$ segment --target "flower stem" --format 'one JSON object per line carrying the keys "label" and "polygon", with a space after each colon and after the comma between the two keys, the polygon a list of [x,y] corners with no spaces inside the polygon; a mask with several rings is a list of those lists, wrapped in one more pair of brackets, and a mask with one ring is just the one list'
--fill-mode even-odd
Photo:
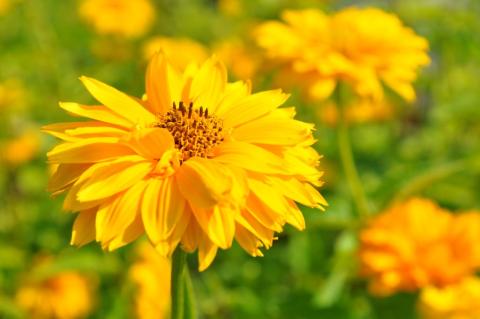
{"label": "flower stem", "polygon": [[185,318],[190,319],[195,319],[197,318],[195,301],[195,297],[193,287],[193,285],[188,267],[185,267],[185,290],[186,288],[185,295]]}
{"label": "flower stem", "polygon": [[185,291],[185,284],[186,262],[186,254],[179,246],[175,251],[172,258],[171,285],[171,319],[184,319]]}
{"label": "flower stem", "polygon": [[360,218],[365,219],[370,215],[369,206],[356,166],[352,150],[347,121],[345,114],[345,106],[341,85],[337,89],[337,105],[339,113],[339,121],[337,127],[338,145],[340,158],[352,195],[355,204]]}

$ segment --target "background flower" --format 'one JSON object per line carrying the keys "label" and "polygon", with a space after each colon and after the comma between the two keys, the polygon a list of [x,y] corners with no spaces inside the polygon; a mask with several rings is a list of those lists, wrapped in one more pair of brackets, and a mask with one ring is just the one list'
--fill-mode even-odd
{"label": "background flower", "polygon": [[472,319],[480,317],[480,310],[478,306],[480,299],[480,279],[473,277],[467,277],[457,284],[447,286],[442,288],[432,287],[427,287],[422,290],[419,304],[420,310],[422,314],[422,318],[429,319]]}
{"label": "background flower", "polygon": [[170,259],[160,256],[150,244],[143,243],[137,247],[137,257],[134,263],[129,270],[129,275],[132,281],[135,285],[135,312],[137,318],[146,319],[168,318],[170,306],[170,283],[171,263]]}
{"label": "background flower", "polygon": [[418,68],[429,63],[429,58],[426,52],[428,45],[427,41],[417,35],[410,29],[404,26],[396,16],[375,8],[362,9],[351,7],[330,15],[314,9],[308,9],[296,11],[290,10],[283,12],[282,17],[285,23],[273,21],[263,23],[258,28],[256,34],[257,43],[264,49],[269,57],[285,64],[287,68],[303,77],[307,82],[310,95],[319,98],[325,98],[330,96],[338,82],[344,81],[350,84],[359,96],[379,99],[383,97],[382,82],[408,101],[412,101],[416,97],[411,83],[416,79]]}
{"label": "background flower", "polygon": [[[361,240],[360,257],[363,275],[371,277],[371,288],[374,293],[381,294],[389,294],[399,291],[413,291],[426,286],[432,285],[440,287],[461,281],[464,277],[474,273],[480,265],[479,251],[475,244],[480,237],[479,227],[480,215],[474,214],[456,216],[441,208],[428,199],[415,198],[402,203],[396,204],[375,218],[361,234]],[[439,264],[449,265],[447,267],[438,267]]]}
{"label": "background flower", "polygon": [[82,18],[87,22],[92,25],[99,34],[108,34],[126,37],[137,37],[146,33],[151,26],[154,19],[155,13],[152,3],[148,0],[83,0],[79,8],[79,12]]}

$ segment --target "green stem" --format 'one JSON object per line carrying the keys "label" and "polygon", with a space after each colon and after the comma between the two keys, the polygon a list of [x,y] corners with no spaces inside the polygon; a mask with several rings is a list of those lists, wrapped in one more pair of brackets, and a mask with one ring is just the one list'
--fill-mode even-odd
{"label": "green stem", "polygon": [[196,319],[197,317],[196,311],[195,298],[192,281],[188,267],[185,267],[185,290],[186,288],[185,295],[185,318],[190,319]]}
{"label": "green stem", "polygon": [[171,319],[184,319],[185,291],[186,254],[179,246],[175,251],[172,258],[171,285]]}
{"label": "green stem", "polygon": [[426,171],[422,174],[415,177],[403,185],[403,186],[397,193],[392,201],[394,202],[401,201],[411,196],[420,192],[436,182],[455,174],[472,168],[472,165],[480,162],[480,156],[474,156],[474,157],[463,159],[433,167]]}
{"label": "green stem", "polygon": [[337,90],[337,105],[339,113],[339,120],[337,128],[339,153],[344,172],[346,176],[359,216],[363,219],[368,217],[370,213],[368,203],[356,166],[352,150],[348,129],[348,125],[344,110],[345,106],[340,86]]}

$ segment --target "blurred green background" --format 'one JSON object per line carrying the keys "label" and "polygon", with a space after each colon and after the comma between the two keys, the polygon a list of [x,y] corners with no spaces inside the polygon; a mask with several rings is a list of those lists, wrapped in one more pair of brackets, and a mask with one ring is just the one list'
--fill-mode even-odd
{"label": "blurred green background", "polygon": [[[78,14],[79,0],[9,0],[9,8],[0,9],[0,140],[2,152],[0,171],[0,318],[31,318],[18,304],[15,297],[21,284],[36,276],[46,276],[68,270],[78,271],[88,277],[94,292],[93,305],[89,318],[132,318],[135,290],[128,278],[128,268],[135,260],[135,247],[130,245],[111,253],[104,253],[95,243],[79,249],[68,246],[74,215],[60,211],[62,198],[51,198],[46,191],[48,172],[45,153],[56,142],[38,131],[44,124],[72,120],[56,106],[59,101],[93,102],[78,80],[79,75],[88,75],[138,97],[143,94],[145,65],[144,44],[153,36],[190,38],[210,49],[225,39],[240,38],[250,45],[249,28],[265,19],[276,19],[284,8],[317,7],[331,12],[349,5],[372,5],[397,14],[403,22],[429,41],[432,64],[423,70],[416,84],[418,99],[412,106],[396,100],[395,117],[386,121],[352,126],[354,150],[363,183],[376,211],[381,211],[395,196],[422,195],[434,199],[442,206],[456,210],[480,209],[480,124],[480,93],[478,77],[480,73],[480,2],[475,0],[452,1],[438,0],[342,1],[245,0],[233,5],[211,0],[156,0],[154,25],[143,35],[133,38],[97,34]],[[297,106],[300,120],[317,123],[316,148],[324,157],[322,164],[327,176],[323,193],[330,205],[325,213],[304,209],[307,225],[307,231],[298,232],[288,228],[263,258],[252,258],[236,245],[228,251],[221,251],[212,266],[203,273],[192,272],[201,318],[304,318],[401,319],[416,318],[415,294],[399,294],[384,299],[368,295],[365,280],[358,277],[356,263],[357,243],[352,201],[339,162],[334,129],[318,120],[318,104],[305,102],[295,90],[289,102]],[[254,91],[272,87],[272,77],[265,73],[254,77]],[[51,258],[51,262],[39,270],[37,266],[42,258]],[[191,270],[196,269],[196,259],[191,257]]]}

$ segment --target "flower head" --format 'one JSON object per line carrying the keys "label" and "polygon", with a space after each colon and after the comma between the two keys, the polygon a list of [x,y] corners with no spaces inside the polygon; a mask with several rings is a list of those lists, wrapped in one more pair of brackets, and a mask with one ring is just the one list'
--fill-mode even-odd
{"label": "flower head", "polygon": [[410,102],[416,97],[411,83],[416,79],[418,68],[429,63],[429,58],[426,52],[428,44],[425,39],[415,34],[413,30],[404,26],[397,16],[374,8],[366,8],[362,9],[351,7],[329,16],[316,9],[310,9],[295,11],[285,11],[282,16],[285,23],[273,21],[266,22],[259,26],[256,32],[257,43],[264,49],[269,57],[283,64],[289,73],[294,73],[308,84],[307,89],[311,96],[319,99],[329,97],[338,81],[347,81],[361,97],[381,98],[383,95],[382,82]]}
{"label": "flower head", "polygon": [[441,288],[430,286],[423,289],[420,295],[419,308],[423,319],[475,319],[480,318],[480,278],[472,276],[464,279],[457,284],[451,285]]}
{"label": "flower head", "polygon": [[87,278],[75,272],[62,272],[42,280],[29,282],[20,287],[16,295],[16,302],[24,311],[28,313],[30,318],[49,318],[62,319],[83,318],[88,315],[92,307],[92,301],[90,284]]}
{"label": "flower head", "polygon": [[94,27],[99,34],[106,35],[117,35],[125,37],[137,37],[146,33],[152,25],[154,19],[155,13],[152,3],[148,0],[83,0],[79,8],[79,12],[82,18]]}
{"label": "flower head", "polygon": [[398,291],[412,291],[429,285],[442,286],[455,283],[474,272],[476,268],[480,266],[480,252],[477,243],[480,238],[480,214],[464,214],[454,215],[439,207],[434,202],[424,199],[416,198],[395,205],[373,219],[367,228],[362,231],[361,238],[360,260],[363,274],[371,278],[371,290],[377,294],[388,294]]}
{"label": "flower head", "polygon": [[178,73],[161,53],[153,57],[146,74],[146,100],[136,99],[94,79],[82,77],[82,83],[102,105],[88,106],[72,103],[60,103],[61,107],[70,113],[92,119],[87,122],[64,123],[47,126],[44,130],[61,139],[62,143],[52,149],[48,154],[49,162],[60,164],[51,179],[49,189],[55,194],[67,191],[63,209],[80,212],[73,226],[72,243],[80,246],[96,239],[107,250],[113,250],[130,242],[145,233],[162,255],[170,256],[179,244],[187,252],[199,251],[199,267],[202,271],[213,261],[218,248],[226,249],[230,247],[234,239],[252,256],[261,256],[260,247],[270,248],[277,232],[281,232],[286,222],[302,230],[305,226],[303,216],[295,202],[320,209],[327,203],[313,186],[320,186],[321,173],[315,168],[320,157],[313,148],[312,125],[294,119],[294,108],[279,108],[289,97],[278,89],[252,94],[248,82],[227,83],[227,74],[223,65],[214,56],[198,68],[192,64],[182,73]]}
{"label": "flower head", "polygon": [[135,308],[136,317],[144,319],[167,318],[170,305],[170,285],[171,263],[170,259],[160,256],[151,245],[145,244],[141,244],[138,250],[138,258],[129,270],[129,275],[132,281],[136,285]]}

